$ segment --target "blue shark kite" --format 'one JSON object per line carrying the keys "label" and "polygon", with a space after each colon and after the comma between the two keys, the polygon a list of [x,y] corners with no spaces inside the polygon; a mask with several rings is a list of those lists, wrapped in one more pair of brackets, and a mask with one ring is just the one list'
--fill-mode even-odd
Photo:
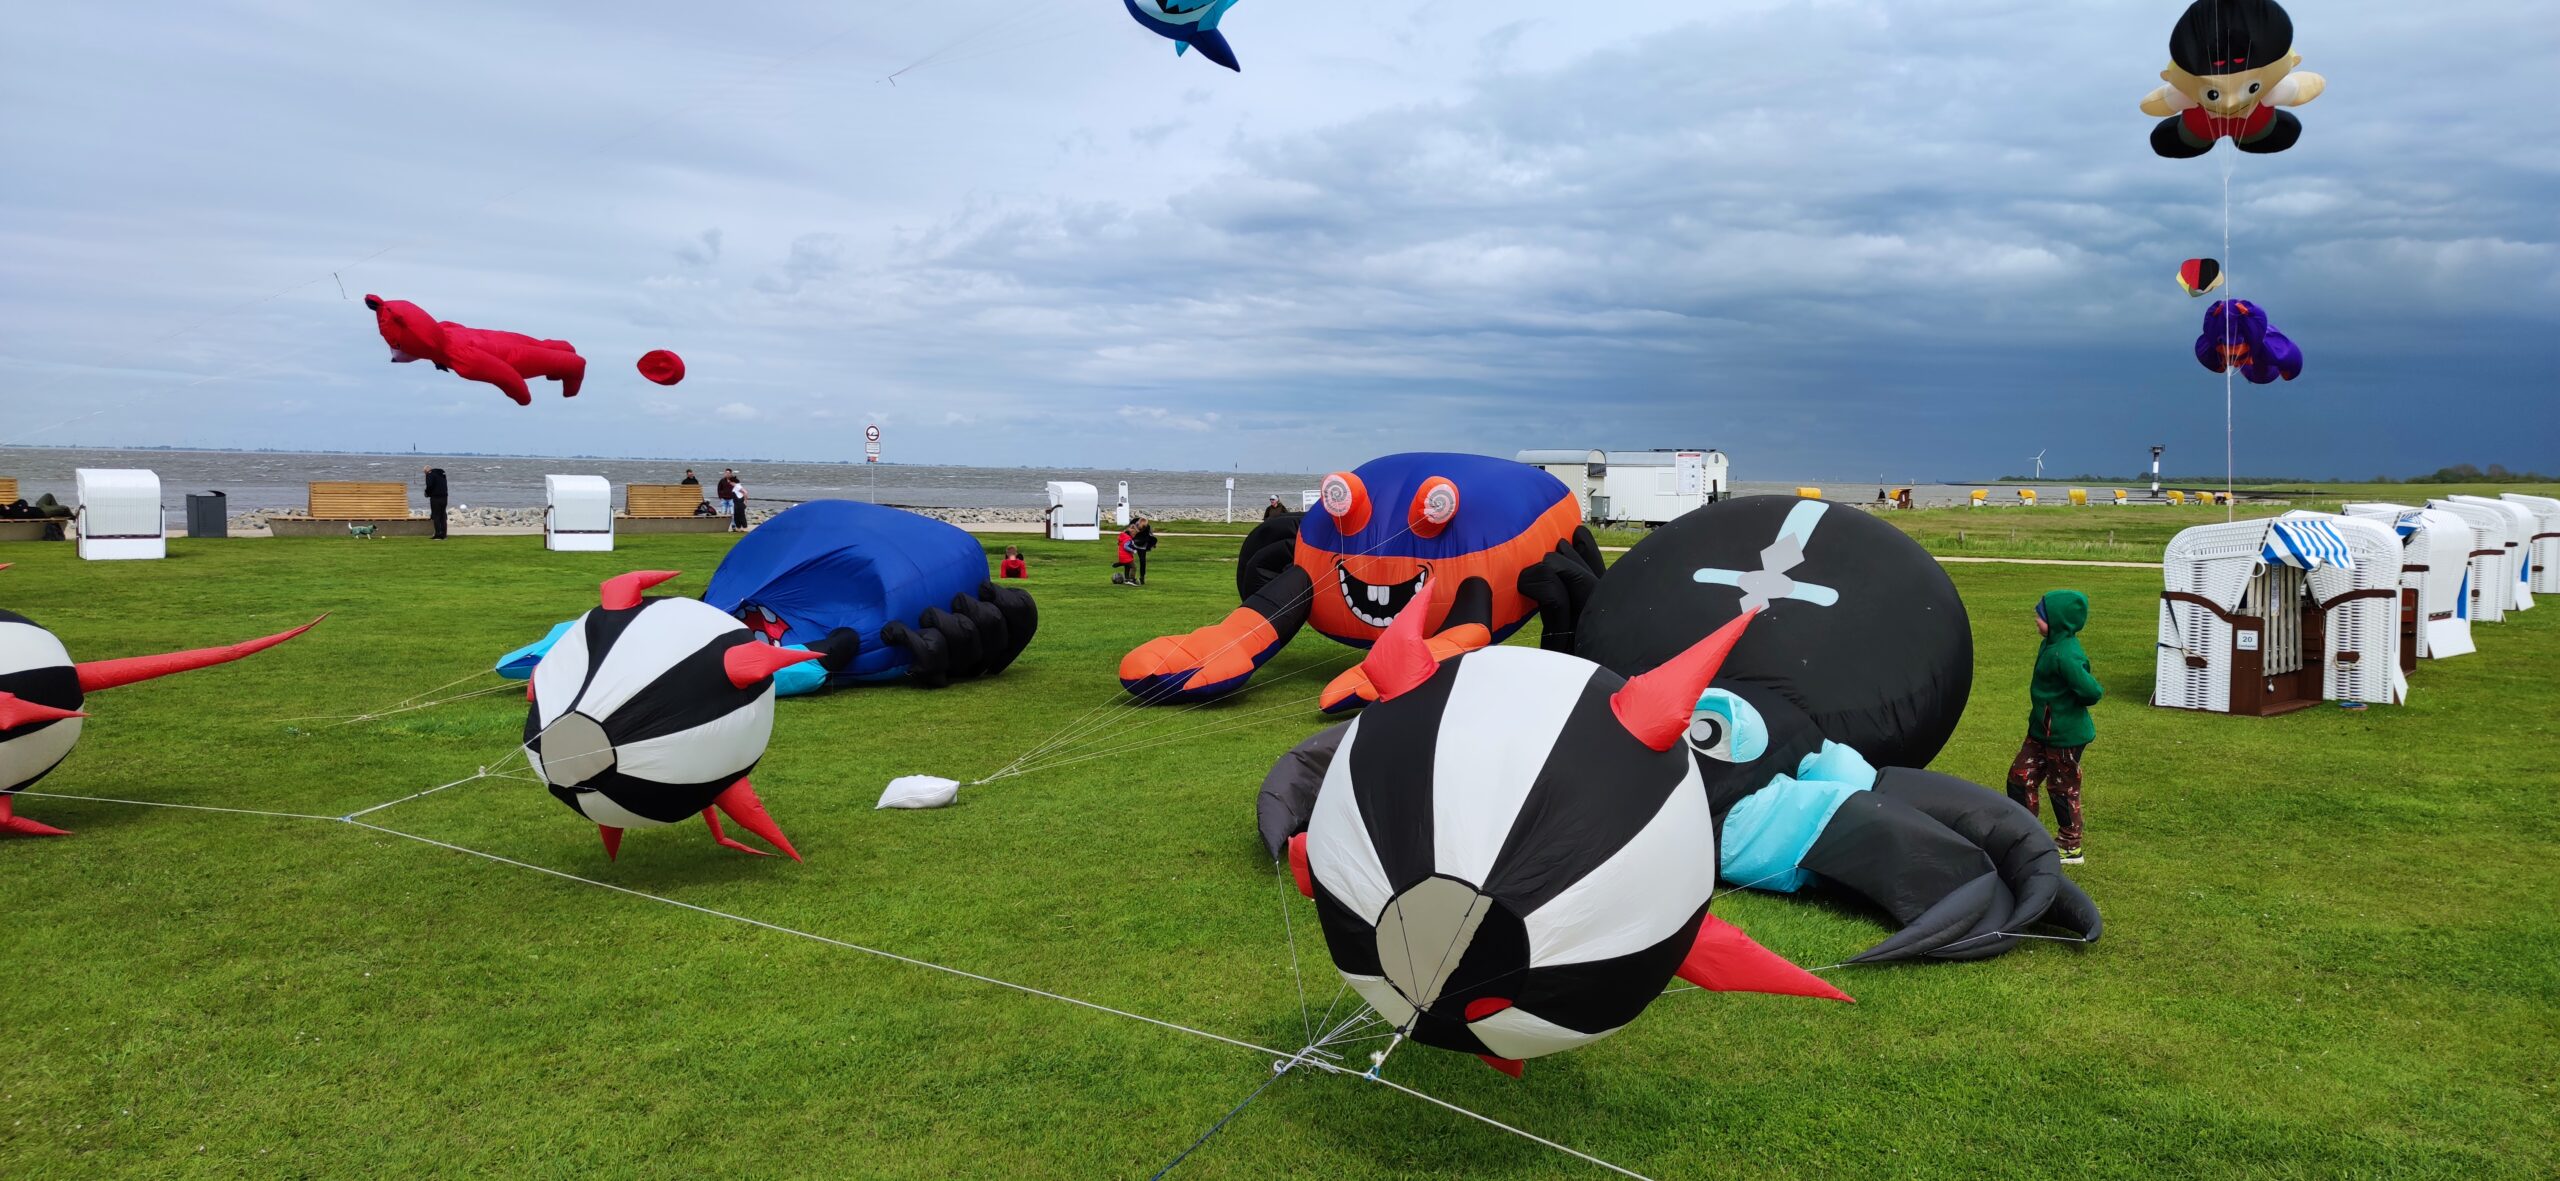
{"label": "blue shark kite", "polygon": [[1217,28],[1220,19],[1238,0],[1123,0],[1129,12],[1142,26],[1163,37],[1175,41],[1177,56],[1196,46],[1213,63],[1240,72],[1240,67],[1229,44]]}

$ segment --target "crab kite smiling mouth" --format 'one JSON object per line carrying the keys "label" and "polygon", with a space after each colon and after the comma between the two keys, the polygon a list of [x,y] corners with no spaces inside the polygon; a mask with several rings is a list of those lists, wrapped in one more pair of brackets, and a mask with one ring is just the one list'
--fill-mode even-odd
{"label": "crab kite smiling mouth", "polygon": [[1367,581],[1353,574],[1350,565],[1351,559],[1338,559],[1334,565],[1335,577],[1346,609],[1354,619],[1369,627],[1384,628],[1409,604],[1429,579],[1429,565],[1421,564],[1416,572],[1400,581]]}

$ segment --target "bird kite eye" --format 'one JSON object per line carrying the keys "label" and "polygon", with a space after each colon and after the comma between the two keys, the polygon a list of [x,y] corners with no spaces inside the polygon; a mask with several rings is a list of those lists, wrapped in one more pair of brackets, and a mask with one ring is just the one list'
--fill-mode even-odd
{"label": "bird kite eye", "polygon": [[1766,726],[1755,707],[1728,691],[1710,688],[1702,694],[1685,735],[1688,744],[1698,756],[1720,762],[1739,764],[1752,762],[1765,754],[1768,738]]}
{"label": "bird kite eye", "polygon": [[1458,489],[1448,478],[1434,476],[1426,480],[1416,494],[1409,510],[1409,526],[1416,535],[1428,538],[1437,536],[1455,516],[1459,506]]}
{"label": "bird kite eye", "polygon": [[1730,761],[1729,736],[1725,719],[1711,712],[1695,716],[1687,733],[1687,739],[1693,751],[1722,761]]}
{"label": "bird kite eye", "polygon": [[1368,524],[1371,514],[1371,504],[1364,485],[1357,475],[1347,472],[1336,472],[1325,477],[1321,486],[1321,501],[1324,509],[1334,520],[1339,531],[1345,534],[1357,533]]}

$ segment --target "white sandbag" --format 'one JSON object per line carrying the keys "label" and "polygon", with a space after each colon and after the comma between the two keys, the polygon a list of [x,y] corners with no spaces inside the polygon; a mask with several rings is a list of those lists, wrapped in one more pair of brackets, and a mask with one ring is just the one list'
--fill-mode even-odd
{"label": "white sandbag", "polygon": [[911,775],[893,779],[887,786],[875,809],[899,808],[908,809],[939,808],[955,802],[960,784],[954,780],[937,776]]}

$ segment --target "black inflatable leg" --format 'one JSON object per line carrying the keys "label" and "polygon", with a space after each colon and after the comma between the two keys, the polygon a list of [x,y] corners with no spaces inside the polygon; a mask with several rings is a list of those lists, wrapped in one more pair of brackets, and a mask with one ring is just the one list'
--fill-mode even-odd
{"label": "black inflatable leg", "polygon": [[970,620],[974,624],[981,653],[980,675],[992,675],[1001,668],[1000,655],[1011,649],[1008,625],[1002,612],[992,605],[966,594],[954,595],[950,609],[953,615]]}
{"label": "black inflatable leg", "polygon": [[1802,867],[1856,891],[1886,910],[1904,928],[1852,960],[1870,963],[1922,957],[1965,940],[1961,951],[1994,941],[2016,911],[2013,897],[1989,855],[1972,841],[1915,808],[1874,790],[1849,794],[1802,860]]}
{"label": "black inflatable leg", "polygon": [[[1287,513],[1260,522],[1245,537],[1238,554],[1237,590],[1239,601],[1248,599],[1294,558],[1294,545],[1304,513]],[[1268,551],[1276,547],[1280,551],[1277,562],[1273,562]]]}
{"label": "black inflatable leg", "polygon": [[[2038,818],[2008,797],[1956,777],[1920,770],[1892,767],[1880,773],[1875,791],[1919,809],[1975,843],[1991,857],[2018,900],[2015,930],[2040,921],[2072,932],[2094,942],[2100,930],[2096,909],[2063,874],[2058,849]],[[2078,896],[2078,907],[2064,906],[2065,893]]]}
{"label": "black inflatable leg", "polygon": [[840,673],[851,667],[859,655],[862,647],[860,635],[854,628],[841,627],[835,629],[822,639],[809,645],[811,649],[820,653],[819,664],[830,673]]}
{"label": "black inflatable leg", "polygon": [[1026,590],[986,582],[980,588],[980,599],[995,606],[1004,616],[1006,627],[1006,649],[1000,653],[989,652],[987,662],[987,676],[1002,672],[1029,646],[1038,628],[1038,613],[1034,599]]}
{"label": "black inflatable leg", "polygon": [[940,688],[948,683],[947,653],[942,634],[931,629],[911,628],[902,623],[893,621],[883,625],[880,635],[883,643],[904,649],[910,656],[909,677],[924,688]]}
{"label": "black inflatable leg", "polygon": [[2156,154],[2164,158],[2185,159],[2200,157],[2212,150],[2213,141],[2197,142],[2185,131],[2181,117],[2171,116],[2156,124],[2150,138],[2151,145]]}
{"label": "black inflatable leg", "polygon": [[1579,529],[1574,543],[1559,543],[1555,551],[1520,572],[1515,589],[1539,608],[1542,649],[1571,655],[1575,650],[1575,635],[1580,615],[1600,583],[1599,568],[1580,552],[1582,546],[1592,545],[1588,529]]}
{"label": "black inflatable leg", "polygon": [[2285,110],[2276,110],[2272,121],[2257,137],[2247,140],[2234,140],[2235,146],[2241,151],[2256,154],[2269,154],[2285,151],[2296,144],[2302,135],[2302,125],[2298,117]]}
{"label": "black inflatable leg", "polygon": [[984,659],[974,622],[938,608],[927,608],[919,617],[919,630],[940,633],[947,653],[947,675],[954,678],[975,677],[984,668]]}

